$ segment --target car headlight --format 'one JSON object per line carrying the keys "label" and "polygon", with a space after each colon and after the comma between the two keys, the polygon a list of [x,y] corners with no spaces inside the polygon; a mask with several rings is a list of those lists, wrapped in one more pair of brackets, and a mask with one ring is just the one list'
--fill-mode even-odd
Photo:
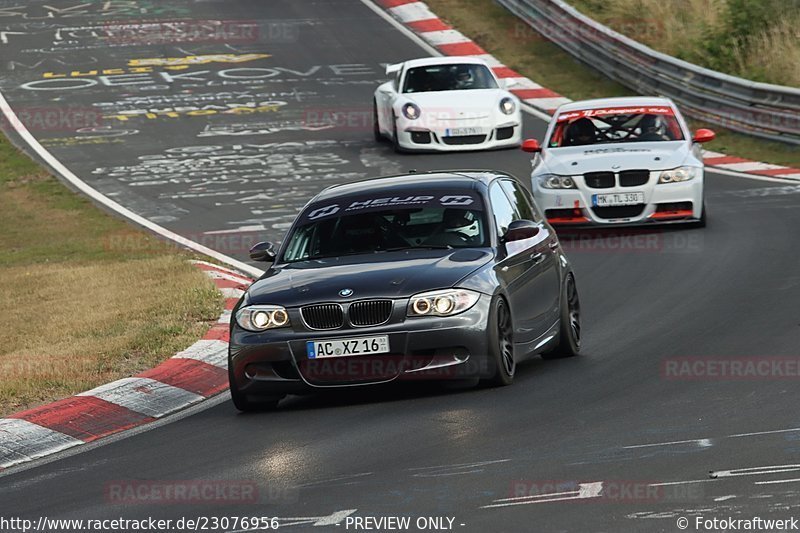
{"label": "car headlight", "polygon": [[420,108],[416,105],[412,103],[407,103],[402,106],[402,112],[405,117],[410,120],[415,120],[419,118],[421,114]]}
{"label": "car headlight", "polygon": [[516,109],[516,105],[513,99],[509,97],[504,97],[500,102],[500,109],[503,113],[507,115],[511,115]]}
{"label": "car headlight", "polygon": [[257,332],[290,326],[290,320],[286,309],[280,306],[270,305],[254,305],[240,308],[236,314],[236,321],[239,326],[247,330]]}
{"label": "car headlight", "polygon": [[697,167],[684,166],[679,168],[662,172],[657,183],[670,183],[687,181],[693,179],[699,175],[700,169]]}
{"label": "car headlight", "polygon": [[479,293],[464,289],[447,289],[417,294],[410,299],[407,314],[410,317],[429,316],[452,316],[463,312],[474,306],[480,297]]}
{"label": "car headlight", "polygon": [[539,183],[541,187],[549,189],[576,189],[576,184],[574,180],[571,176],[564,176],[552,174],[546,174],[539,177]]}

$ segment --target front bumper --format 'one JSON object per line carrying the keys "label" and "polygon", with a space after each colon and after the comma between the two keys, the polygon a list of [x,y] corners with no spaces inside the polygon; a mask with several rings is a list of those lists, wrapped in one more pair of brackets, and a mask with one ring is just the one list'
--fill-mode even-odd
{"label": "front bumper", "polygon": [[[537,175],[532,177],[532,191],[539,206],[543,209],[550,224],[556,226],[584,227],[591,226],[622,226],[695,222],[701,219],[703,212],[704,185],[702,176],[683,182],[657,184],[659,172],[652,172],[649,181],[643,185],[622,187],[618,185],[610,188],[588,188],[580,176],[574,177],[577,189],[548,189],[540,186]],[[600,194],[627,193],[640,192],[644,194],[644,203],[632,206],[610,207],[598,207],[593,200],[594,196]]]}
{"label": "front bumper", "polygon": [[[351,328],[323,331],[309,331],[302,326],[298,309],[288,310],[294,327],[256,334],[233,325],[229,348],[229,362],[234,386],[244,395],[268,395],[311,392],[316,390],[383,383],[399,380],[445,380],[487,376],[493,367],[488,364],[488,319],[490,296],[482,295],[478,302],[466,312],[447,318],[404,318],[407,300],[395,300],[395,310],[389,323],[380,326]],[[387,334],[391,353],[375,355],[309,359],[306,352],[306,341],[366,337]]]}
{"label": "front bumper", "polygon": [[[410,151],[443,151],[450,152],[482,150],[516,147],[521,144],[522,130],[521,116],[509,116],[498,122],[484,120],[477,124],[470,123],[466,126],[457,122],[444,122],[435,124],[421,123],[404,120],[399,122],[397,126],[398,143],[403,150]],[[452,136],[453,130],[461,127],[473,127],[479,130],[479,134]]]}

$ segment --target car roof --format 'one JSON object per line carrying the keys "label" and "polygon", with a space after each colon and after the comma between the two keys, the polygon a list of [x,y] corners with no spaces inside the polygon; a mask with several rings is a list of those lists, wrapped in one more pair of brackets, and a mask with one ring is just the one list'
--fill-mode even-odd
{"label": "car roof", "polygon": [[319,193],[311,202],[330,200],[336,198],[358,195],[368,192],[381,191],[381,194],[403,193],[403,191],[414,190],[418,191],[450,189],[477,189],[487,185],[497,177],[512,177],[507,174],[498,171],[482,170],[449,170],[445,171],[417,172],[398,175],[379,177],[328,187]]}
{"label": "car roof", "polygon": [[655,97],[617,97],[613,98],[605,98],[577,101],[562,105],[557,109],[557,114],[565,112],[610,107],[645,106],[666,106],[675,107],[673,102],[669,98]]}
{"label": "car roof", "polygon": [[470,56],[453,56],[449,57],[433,57],[421,58],[409,60],[404,63],[405,68],[411,68],[421,66],[460,64],[478,64],[488,66],[488,64],[483,59]]}

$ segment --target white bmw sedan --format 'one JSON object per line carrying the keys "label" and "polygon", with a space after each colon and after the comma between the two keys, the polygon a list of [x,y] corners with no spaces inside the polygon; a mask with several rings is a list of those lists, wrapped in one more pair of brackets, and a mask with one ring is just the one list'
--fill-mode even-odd
{"label": "white bmw sedan", "polygon": [[379,86],[374,95],[374,131],[376,140],[390,139],[396,151],[454,151],[477,150],[520,146],[522,121],[519,99],[506,90],[505,82],[499,80],[483,60],[469,57],[437,57],[412,60],[388,66],[385,72],[391,80]]}
{"label": "white bmw sedan", "polygon": [[704,200],[704,166],[700,144],[714,139],[714,131],[701,129],[691,135],[684,119],[673,102],[666,98],[631,97],[589,100],[562,105],[555,113],[549,125],[543,146],[533,139],[524,141],[522,150],[534,153],[531,190],[551,225],[589,226],[638,225],[653,223],[691,223],[704,227],[706,219]]}

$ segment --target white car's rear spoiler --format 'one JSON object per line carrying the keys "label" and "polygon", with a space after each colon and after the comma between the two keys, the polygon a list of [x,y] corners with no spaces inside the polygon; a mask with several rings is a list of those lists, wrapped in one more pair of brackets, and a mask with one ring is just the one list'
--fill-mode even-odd
{"label": "white car's rear spoiler", "polygon": [[394,77],[402,68],[403,67],[403,63],[399,63],[397,64],[390,64],[386,66],[386,76],[390,78]]}

